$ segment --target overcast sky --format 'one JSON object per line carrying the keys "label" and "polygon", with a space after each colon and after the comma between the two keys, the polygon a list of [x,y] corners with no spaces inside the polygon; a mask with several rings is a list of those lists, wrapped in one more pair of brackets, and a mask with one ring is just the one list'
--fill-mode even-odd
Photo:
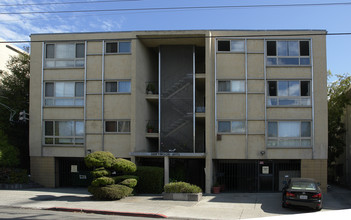
{"label": "overcast sky", "polygon": [[[29,40],[32,33],[93,32],[117,31],[154,30],[182,30],[205,29],[314,29],[323,29],[331,33],[351,33],[351,5],[351,1],[343,0],[286,0],[282,1],[272,0],[152,0],[89,0],[74,0],[0,0],[0,38],[7,40]],[[328,69],[337,74],[351,73],[351,35],[342,35],[340,36],[327,36],[327,57]],[[224,7],[207,9],[199,8],[186,9],[182,7],[235,6],[298,4],[334,3],[337,2],[346,2],[350,4],[321,6],[315,6],[263,7],[264,6],[239,8],[233,7]],[[83,11],[81,10],[101,10],[92,12],[48,13],[26,13],[34,12]],[[144,8],[164,8],[156,10],[149,10]],[[130,10],[119,11],[123,9],[138,9]],[[57,4],[45,4],[47,3],[59,3]],[[75,4],[71,2],[80,2]]]}

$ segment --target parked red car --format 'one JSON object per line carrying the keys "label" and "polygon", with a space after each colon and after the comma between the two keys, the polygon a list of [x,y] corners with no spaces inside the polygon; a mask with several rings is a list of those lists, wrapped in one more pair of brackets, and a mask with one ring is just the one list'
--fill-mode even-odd
{"label": "parked red car", "polygon": [[282,191],[283,192],[282,197],[282,207],[286,208],[290,206],[300,206],[309,207],[318,210],[318,211],[322,209],[322,203],[323,205],[322,198],[323,198],[321,190],[318,183],[314,179],[304,178],[291,178],[286,184]]}

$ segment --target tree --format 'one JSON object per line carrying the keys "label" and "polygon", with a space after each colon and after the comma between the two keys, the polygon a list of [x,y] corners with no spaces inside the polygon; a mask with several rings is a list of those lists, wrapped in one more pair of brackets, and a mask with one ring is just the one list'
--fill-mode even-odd
{"label": "tree", "polygon": [[[2,114],[0,114],[0,129],[8,138],[9,144],[17,148],[20,153],[20,166],[24,168],[29,168],[29,133],[28,131],[29,127],[28,123],[19,121],[17,117],[19,112],[25,110],[28,114],[29,106],[29,84],[30,62],[30,57],[26,54],[22,54],[17,56],[12,56],[7,63],[8,72],[4,71],[0,71],[3,77],[0,83],[0,103],[4,104],[0,106]],[[3,105],[6,105],[16,113],[15,117],[12,118],[12,121],[9,120],[11,112],[5,109]]]}
{"label": "tree", "polygon": [[[345,112],[346,107],[351,103],[351,93],[350,89],[351,83],[351,76],[347,74],[341,75],[334,75],[337,77],[337,81],[331,82],[328,86],[328,163],[329,167],[344,151],[345,144],[345,126],[343,122],[343,116]],[[328,71],[328,77],[331,77],[332,75],[330,71]]]}

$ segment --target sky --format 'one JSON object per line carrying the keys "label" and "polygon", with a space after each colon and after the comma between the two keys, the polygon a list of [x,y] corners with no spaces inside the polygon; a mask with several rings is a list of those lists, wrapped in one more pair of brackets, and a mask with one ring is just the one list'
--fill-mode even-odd
{"label": "sky", "polygon": [[[0,0],[0,38],[10,41],[30,41],[30,34],[39,33],[101,32],[112,31],[170,30],[214,30],[218,29],[222,30],[251,29],[259,30],[282,29],[321,29],[326,30],[330,33],[351,33],[351,4],[351,0],[262,0],[34,0]],[[334,74],[351,73],[351,35],[345,35],[327,36],[327,68]],[[247,7],[243,8],[233,7],[228,7],[205,9],[194,8],[185,10],[184,7],[230,6],[277,5],[336,3],[350,3],[350,4],[321,6],[257,7]],[[92,12],[48,13],[37,13],[41,12],[77,11],[84,10],[101,10]],[[15,44],[21,48],[26,44]],[[150,8],[164,8],[162,9],[150,10]],[[122,9],[138,9],[120,11]],[[180,7],[184,9],[173,10]]]}

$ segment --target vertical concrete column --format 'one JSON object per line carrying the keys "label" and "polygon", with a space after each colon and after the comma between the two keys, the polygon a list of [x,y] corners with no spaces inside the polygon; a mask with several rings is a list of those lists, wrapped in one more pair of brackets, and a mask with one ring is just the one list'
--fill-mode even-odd
{"label": "vertical concrete column", "polygon": [[207,193],[211,193],[211,188],[213,184],[213,165],[212,158],[207,157],[206,159],[205,176],[205,192]]}
{"label": "vertical concrete column", "polygon": [[164,184],[168,184],[169,182],[169,158],[170,157],[166,156],[164,158]]}

